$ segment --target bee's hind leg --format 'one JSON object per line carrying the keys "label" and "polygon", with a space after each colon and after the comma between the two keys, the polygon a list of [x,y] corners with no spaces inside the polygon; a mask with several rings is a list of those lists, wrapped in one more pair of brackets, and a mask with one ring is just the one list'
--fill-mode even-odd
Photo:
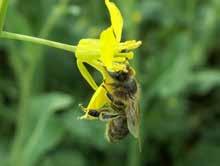
{"label": "bee's hind leg", "polygon": [[88,115],[93,116],[91,117],[97,118],[102,121],[109,121],[117,118],[121,115],[120,114],[116,112],[110,107],[104,107],[98,110],[92,109],[91,108],[88,112]]}
{"label": "bee's hind leg", "polygon": [[102,121],[108,121],[118,118],[119,116],[123,116],[121,114],[113,110],[113,108],[109,107],[107,108],[105,108],[105,110],[101,112],[100,111],[99,119]]}
{"label": "bee's hind leg", "polygon": [[[105,107],[95,110],[97,109],[88,109],[84,107],[80,104],[79,107],[80,107],[82,111],[86,113],[86,115],[90,115],[88,116],[93,118],[91,119],[98,119],[102,121],[109,121],[117,118],[121,115],[120,114],[114,111],[113,108],[109,107],[111,106],[107,107]],[[84,119],[84,116],[80,118],[80,119]],[[87,117],[86,119],[88,119]]]}

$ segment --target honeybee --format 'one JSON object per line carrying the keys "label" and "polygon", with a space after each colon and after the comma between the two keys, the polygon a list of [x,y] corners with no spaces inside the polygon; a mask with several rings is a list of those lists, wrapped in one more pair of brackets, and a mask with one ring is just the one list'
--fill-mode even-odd
{"label": "honeybee", "polygon": [[127,65],[127,71],[111,72],[107,71],[109,75],[112,79],[112,81],[108,82],[105,79],[103,86],[105,88],[107,97],[109,98],[109,104],[104,106],[98,110],[92,110],[94,109],[89,110],[88,114],[101,120],[102,121],[107,121],[106,134],[107,140],[112,143],[114,143],[126,137],[130,132],[134,137],[138,139],[139,145],[140,147],[140,132],[139,127],[140,123],[139,102],[139,91],[138,84],[135,78],[135,74],[134,69]]}

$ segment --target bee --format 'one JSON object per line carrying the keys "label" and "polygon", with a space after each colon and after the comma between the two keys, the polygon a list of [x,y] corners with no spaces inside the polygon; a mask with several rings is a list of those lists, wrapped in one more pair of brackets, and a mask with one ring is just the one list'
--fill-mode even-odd
{"label": "bee", "polygon": [[126,137],[130,132],[134,137],[138,139],[139,144],[140,146],[140,134],[139,129],[140,123],[139,100],[139,86],[135,77],[135,71],[129,66],[127,66],[127,70],[123,71],[113,72],[107,71],[112,81],[105,80],[102,86],[105,88],[107,97],[109,98],[110,103],[97,110],[92,109],[88,112],[90,116],[96,117],[103,121],[107,121],[106,136],[108,141],[114,143],[119,141]]}

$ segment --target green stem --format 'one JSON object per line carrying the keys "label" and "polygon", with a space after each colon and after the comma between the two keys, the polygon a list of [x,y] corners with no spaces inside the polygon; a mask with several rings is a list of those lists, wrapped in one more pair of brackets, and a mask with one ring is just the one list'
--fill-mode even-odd
{"label": "green stem", "polygon": [[25,77],[22,81],[22,83],[20,83],[21,93],[19,104],[19,109],[18,107],[19,112],[19,116],[17,117],[17,121],[18,121],[17,125],[18,131],[17,129],[16,134],[13,147],[12,148],[11,161],[10,166],[14,166],[15,165],[20,166],[24,165],[22,163],[22,151],[20,150],[22,146],[24,143],[24,139],[26,131],[26,127],[23,125],[27,124],[27,121],[26,114],[25,114],[28,107],[28,105],[30,96],[30,82],[29,78]]}
{"label": "green stem", "polygon": [[0,32],[1,34],[4,25],[5,17],[7,9],[8,4],[8,0],[0,0]]}
{"label": "green stem", "polygon": [[[35,50],[37,55],[30,62],[30,66],[27,72],[23,72],[26,74],[19,75],[20,91],[21,97],[20,95],[19,109],[19,113],[17,117],[17,129],[12,149],[11,158],[11,165],[22,166],[28,166],[28,163],[26,163],[26,158],[24,158],[25,154],[24,150],[24,146],[25,142],[32,138],[26,138],[26,133],[28,121],[28,113],[27,113],[29,105],[29,100],[34,93],[33,90],[39,91],[39,86],[38,88],[33,84],[40,81],[33,81],[36,80],[41,80],[42,83],[44,79],[42,78],[44,68],[42,63],[43,59],[43,52],[45,47],[39,47]],[[70,0],[61,0],[54,8],[51,13],[46,20],[44,25],[39,35],[42,38],[47,38],[50,33],[53,29],[55,25],[62,17],[65,13],[67,7]],[[7,38],[25,41],[48,46],[57,48],[69,51],[74,53],[75,47],[73,46],[64,44],[33,37],[29,36],[16,34],[7,32],[4,32],[4,35],[7,34]],[[36,75],[37,72],[37,77]]]}
{"label": "green stem", "polygon": [[8,32],[2,31],[1,35],[0,37],[10,39],[25,41],[30,42],[37,44],[45,45],[47,46],[56,48],[65,50],[71,52],[75,52],[75,50],[76,46],[74,46],[66,44],[61,43],[48,40],[40,38],[30,36],[19,34]]}
{"label": "green stem", "polygon": [[140,166],[141,164],[140,157],[141,155],[139,150],[137,146],[137,142],[136,141],[132,141],[134,142],[131,142],[129,146],[128,157],[127,165],[130,166]]}

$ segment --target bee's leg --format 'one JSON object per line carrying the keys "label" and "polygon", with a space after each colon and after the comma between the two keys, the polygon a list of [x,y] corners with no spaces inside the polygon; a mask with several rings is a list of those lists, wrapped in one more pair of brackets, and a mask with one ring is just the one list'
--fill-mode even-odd
{"label": "bee's leg", "polygon": [[107,121],[117,118],[119,115],[119,113],[115,112],[110,106],[108,107],[104,107],[98,110],[92,110],[94,109],[89,110],[88,114],[91,116],[95,117],[102,121]]}
{"label": "bee's leg", "polygon": [[115,119],[116,119],[121,116],[119,113],[113,113],[105,112],[101,112],[99,118],[101,121],[109,121]]}
{"label": "bee's leg", "polygon": [[90,109],[88,112],[89,115],[95,117],[95,118],[99,118],[100,114],[100,112],[94,109]]}
{"label": "bee's leg", "polygon": [[113,96],[108,90],[103,83],[102,86],[106,91],[106,94],[108,98],[111,102],[114,102],[114,97]]}
{"label": "bee's leg", "polygon": [[79,106],[82,111],[95,118],[98,118],[100,114],[100,112],[94,109],[88,109],[82,106],[82,104],[79,104]]}
{"label": "bee's leg", "polygon": [[114,102],[115,100],[112,94],[108,92],[106,94],[109,100],[111,100],[111,102]]}
{"label": "bee's leg", "polygon": [[119,110],[124,108],[125,106],[125,104],[124,103],[120,101],[115,99],[112,94],[111,95],[108,91],[106,94],[109,99],[111,100],[112,104],[115,108],[119,109]]}
{"label": "bee's leg", "polygon": [[104,85],[102,85],[103,87],[106,91],[106,95],[108,98],[112,103],[113,107],[117,109],[118,110],[120,110],[124,108],[125,106],[125,104],[124,103],[120,101],[115,99],[114,97],[107,89]]}
{"label": "bee's leg", "polygon": [[[99,114],[101,113],[93,109],[88,109],[82,106],[82,104],[79,104],[79,106],[84,113],[85,111],[85,115],[79,118],[80,119],[87,119],[88,121],[88,119],[92,120],[99,119]],[[89,114],[89,118],[88,116]]]}
{"label": "bee's leg", "polygon": [[101,121],[108,121],[118,118],[120,116],[121,116],[123,115],[113,109],[110,105],[109,107],[106,107],[102,109],[100,113],[99,118]]}
{"label": "bee's leg", "polygon": [[88,115],[89,115],[102,121],[109,121],[117,118],[121,115],[120,114],[116,112],[110,107],[104,107],[98,110],[92,109],[88,110]]}
{"label": "bee's leg", "polygon": [[80,104],[79,106],[81,109],[81,110],[85,112],[89,115],[93,117],[93,119],[98,119],[102,121],[107,121],[117,118],[119,115],[119,113],[118,113],[112,109],[109,105],[109,107],[104,107],[96,110],[94,109],[88,109],[84,107]]}

